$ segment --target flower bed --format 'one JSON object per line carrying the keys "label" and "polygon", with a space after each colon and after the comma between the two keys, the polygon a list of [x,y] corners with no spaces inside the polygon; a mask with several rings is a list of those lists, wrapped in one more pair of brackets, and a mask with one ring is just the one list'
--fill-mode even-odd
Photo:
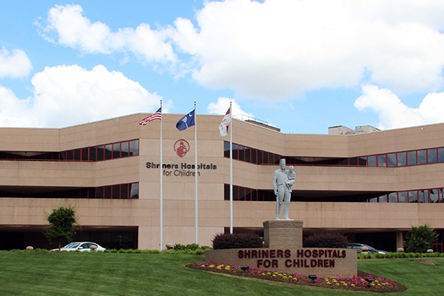
{"label": "flower bed", "polygon": [[[244,267],[244,271],[240,266],[233,266],[226,264],[221,264],[209,262],[196,262],[198,263],[186,265],[190,268],[213,272],[223,273],[243,277],[247,277],[289,283],[297,285],[307,285],[313,287],[317,287],[335,289],[341,289],[374,292],[393,292],[404,291],[408,288],[400,284],[387,279],[371,275],[364,274],[359,271],[358,276],[348,277],[318,277],[314,280],[309,278],[307,275],[282,273],[274,271],[270,271],[251,267]],[[369,286],[368,278],[371,282],[370,287]]]}

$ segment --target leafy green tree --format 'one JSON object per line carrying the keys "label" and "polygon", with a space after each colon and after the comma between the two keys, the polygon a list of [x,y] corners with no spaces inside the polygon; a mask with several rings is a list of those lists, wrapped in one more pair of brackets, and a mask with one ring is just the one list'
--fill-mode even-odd
{"label": "leafy green tree", "polygon": [[76,215],[76,209],[70,205],[67,207],[59,207],[58,209],[54,209],[50,215],[46,214],[46,218],[50,225],[50,227],[45,232],[46,237],[50,243],[57,242],[59,243],[59,249],[60,251],[62,241],[65,240],[68,242],[71,242],[72,238],[76,232],[75,231],[76,226],[81,227],[78,223],[78,219]]}
{"label": "leafy green tree", "polygon": [[407,234],[406,240],[405,244],[407,252],[419,252],[421,255],[421,261],[422,259],[422,253],[426,252],[430,248],[432,243],[435,242],[438,236],[434,229],[427,225],[417,227],[413,226],[412,227]]}

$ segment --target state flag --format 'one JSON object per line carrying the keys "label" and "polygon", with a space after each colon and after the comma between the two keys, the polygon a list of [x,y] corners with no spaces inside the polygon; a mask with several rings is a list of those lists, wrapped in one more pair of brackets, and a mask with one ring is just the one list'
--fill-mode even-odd
{"label": "state flag", "polygon": [[182,131],[190,127],[195,125],[195,110],[192,111],[183,117],[177,122],[176,127],[179,131]]}

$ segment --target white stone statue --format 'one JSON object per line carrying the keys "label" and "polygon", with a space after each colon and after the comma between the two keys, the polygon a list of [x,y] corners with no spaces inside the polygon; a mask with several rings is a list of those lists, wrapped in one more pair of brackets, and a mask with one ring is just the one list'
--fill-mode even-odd
{"label": "white stone statue", "polygon": [[273,180],[273,184],[274,192],[276,196],[276,208],[275,219],[279,221],[279,215],[283,204],[283,220],[291,220],[288,216],[289,207],[291,198],[292,186],[295,182],[296,175],[294,171],[292,166],[286,171],[286,164],[285,159],[280,159],[280,168],[274,172]]}

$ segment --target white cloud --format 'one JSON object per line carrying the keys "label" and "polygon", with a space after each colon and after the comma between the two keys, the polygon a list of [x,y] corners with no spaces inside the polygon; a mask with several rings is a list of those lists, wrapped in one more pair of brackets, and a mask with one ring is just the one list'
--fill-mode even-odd
{"label": "white cloud", "polygon": [[174,69],[187,69],[201,85],[212,88],[231,88],[243,96],[277,101],[301,95],[306,91],[322,88],[351,87],[366,83],[375,84],[402,93],[421,91],[434,91],[443,86],[442,70],[444,65],[444,20],[444,2],[437,0],[428,1],[382,0],[313,0],[307,1],[279,0],[260,2],[246,0],[206,1],[203,8],[196,13],[196,27],[189,19],[177,18],[173,25],[154,30],[147,24],[141,24],[136,28],[122,28],[113,33],[106,24],[91,21],[82,15],[82,7],[78,5],[57,6],[50,9],[47,24],[41,34],[63,45],[78,49],[85,53],[99,53],[108,54],[118,51],[131,52],[144,61],[174,64]]}
{"label": "white cloud", "polygon": [[301,1],[287,0],[258,2],[243,0],[208,2],[196,16],[200,30],[193,28],[190,22],[183,20],[175,22],[179,37],[175,37],[178,45],[199,59],[201,66],[194,74],[194,78],[207,87],[223,88],[230,87],[247,96],[279,100],[323,87],[355,86],[361,83],[365,73],[370,73],[369,82],[386,86],[405,92],[436,89],[442,85],[441,71],[444,64],[444,36],[437,30],[444,27],[444,19],[440,16],[444,11],[444,6],[440,1],[415,2],[411,5],[398,1],[338,1],[325,0]]}
{"label": "white cloud", "polygon": [[40,28],[40,34],[49,41],[53,42],[57,42],[62,45],[77,49],[85,53],[97,53],[108,54],[118,51],[129,51],[133,53],[144,61],[151,62],[155,61],[164,63],[177,60],[170,43],[166,42],[170,29],[152,30],[148,24],[141,24],[135,30],[131,28],[124,28],[114,32],[105,24],[98,21],[93,23],[87,18],[82,15],[84,9],[79,5],[68,5],[63,6],[57,5],[48,11],[47,26],[37,23]]}
{"label": "white cloud", "polygon": [[23,100],[18,99],[11,90],[4,87],[0,85],[0,126],[5,127],[35,126],[29,112],[29,99]]}
{"label": "white cloud", "polygon": [[363,111],[370,110],[378,113],[380,122],[378,127],[382,129],[389,129],[414,126],[428,124],[439,123],[444,122],[444,93],[429,93],[423,100],[418,108],[412,108],[405,105],[391,90],[385,89],[379,89],[379,87],[374,85],[367,85],[362,88],[363,95],[358,98],[355,102],[355,106],[358,110]]}
{"label": "white cloud", "polygon": [[0,77],[9,77],[16,78],[25,76],[29,74],[32,68],[31,62],[24,51],[15,49],[10,52],[3,47],[0,51]]}
{"label": "white cloud", "polygon": [[225,115],[227,111],[230,106],[230,102],[232,102],[232,109],[233,107],[232,113],[234,118],[236,118],[244,120],[250,117],[254,117],[252,113],[248,113],[242,110],[239,104],[233,99],[223,97],[219,97],[217,102],[212,102],[208,105],[207,110],[209,114],[212,114]]}
{"label": "white cloud", "polygon": [[34,75],[32,82],[34,89],[34,97],[27,100],[20,100],[9,90],[0,87],[0,110],[1,118],[0,122],[2,126],[27,127],[63,127],[136,113],[154,111],[159,105],[160,96],[148,92],[138,83],[126,78],[122,73],[108,70],[100,64],[89,71],[78,66],[68,66],[46,67],[43,71]]}

